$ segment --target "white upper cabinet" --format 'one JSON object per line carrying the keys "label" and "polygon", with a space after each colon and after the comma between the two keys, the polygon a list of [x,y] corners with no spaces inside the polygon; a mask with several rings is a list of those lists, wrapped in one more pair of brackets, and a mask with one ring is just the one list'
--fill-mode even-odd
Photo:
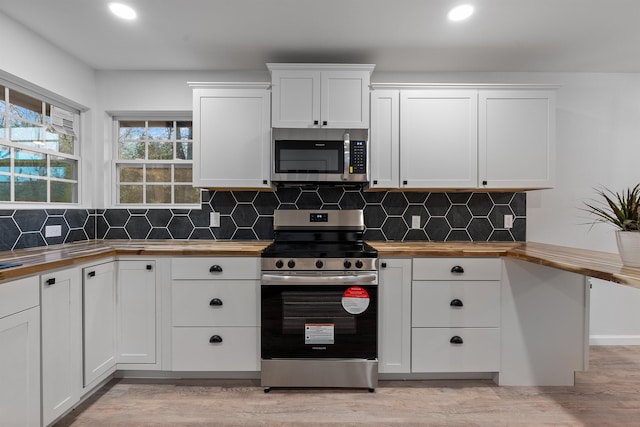
{"label": "white upper cabinet", "polygon": [[400,163],[399,158],[400,154],[399,149],[399,117],[400,92],[396,90],[376,90],[371,92],[370,100],[371,110],[370,149],[370,188],[399,188],[399,169]]}
{"label": "white upper cabinet", "polygon": [[529,189],[538,188],[550,188],[554,186],[555,176],[555,90],[481,90],[479,97],[479,181],[481,187],[506,189],[511,188]]}
{"label": "white upper cabinet", "polygon": [[267,84],[201,84],[195,83],[191,86],[201,85],[206,87],[194,87],[193,96],[194,162],[193,186],[209,188],[270,188],[270,95]]}
{"label": "white upper cabinet", "polygon": [[374,65],[346,64],[266,64],[272,75],[272,127],[277,128],[314,128],[367,129],[369,125],[369,84]]}
{"label": "white upper cabinet", "polygon": [[448,189],[477,187],[477,90],[455,89],[402,90],[400,97],[400,155],[401,159],[400,176],[400,188],[441,188]]}

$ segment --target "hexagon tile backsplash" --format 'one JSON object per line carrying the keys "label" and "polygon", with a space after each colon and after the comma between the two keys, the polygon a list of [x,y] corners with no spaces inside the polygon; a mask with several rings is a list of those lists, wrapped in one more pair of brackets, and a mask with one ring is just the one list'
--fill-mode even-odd
{"label": "hexagon tile backsplash", "polygon": [[[276,192],[237,191],[202,191],[202,209],[124,209],[12,210],[0,210],[0,251],[94,239],[193,239],[226,240],[272,240],[273,209],[364,209],[367,241],[524,241],[526,237],[526,193],[450,192],[367,192],[339,187],[301,188],[279,188]],[[47,225],[61,225],[62,237],[44,238]],[[220,213],[220,227],[209,228],[209,214],[212,210]],[[504,228],[504,215],[513,215],[513,228]],[[419,217],[419,228],[412,228],[415,216]]]}

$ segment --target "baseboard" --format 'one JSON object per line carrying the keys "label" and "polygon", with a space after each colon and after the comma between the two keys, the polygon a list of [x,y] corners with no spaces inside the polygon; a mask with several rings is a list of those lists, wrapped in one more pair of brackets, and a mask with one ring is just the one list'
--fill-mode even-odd
{"label": "baseboard", "polygon": [[620,345],[640,345],[640,335],[590,335],[589,340],[589,344],[593,346]]}

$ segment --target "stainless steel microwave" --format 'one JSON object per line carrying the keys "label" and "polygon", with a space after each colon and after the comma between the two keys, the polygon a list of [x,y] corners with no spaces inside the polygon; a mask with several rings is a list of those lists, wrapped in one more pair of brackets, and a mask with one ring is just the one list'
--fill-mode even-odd
{"label": "stainless steel microwave", "polygon": [[368,141],[362,140],[346,140],[342,141],[330,140],[275,140],[273,144],[273,160],[271,181],[276,182],[300,182],[365,183],[369,181],[368,160]]}

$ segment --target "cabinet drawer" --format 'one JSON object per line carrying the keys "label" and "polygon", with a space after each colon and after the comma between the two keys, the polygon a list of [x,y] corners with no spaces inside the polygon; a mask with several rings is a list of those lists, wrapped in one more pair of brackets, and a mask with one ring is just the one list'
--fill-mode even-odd
{"label": "cabinet drawer", "polygon": [[[412,328],[412,372],[497,372],[500,368],[500,328]],[[452,337],[458,337],[463,341],[459,344],[451,343]]]}
{"label": "cabinet drawer", "polygon": [[500,281],[413,281],[412,286],[412,327],[500,327]]}
{"label": "cabinet drawer", "polygon": [[203,257],[199,258],[188,257],[184,258],[172,258],[172,278],[177,279],[245,279],[258,280],[260,276],[260,259],[256,257]]}
{"label": "cabinet drawer", "polygon": [[413,263],[413,280],[501,280],[501,258],[472,258],[464,257],[460,258],[448,257],[436,257],[434,258],[414,258]]}
{"label": "cabinet drawer", "polygon": [[175,280],[172,284],[172,321],[174,326],[258,326],[259,294],[259,282],[250,280],[222,281],[201,281],[197,280],[185,281]]}
{"label": "cabinet drawer", "polygon": [[0,284],[0,318],[40,305],[40,286],[38,276],[33,276]]}
{"label": "cabinet drawer", "polygon": [[[172,332],[172,371],[259,371],[259,328],[253,327],[173,327]],[[210,343],[211,338],[216,335],[221,338],[222,342]]]}

